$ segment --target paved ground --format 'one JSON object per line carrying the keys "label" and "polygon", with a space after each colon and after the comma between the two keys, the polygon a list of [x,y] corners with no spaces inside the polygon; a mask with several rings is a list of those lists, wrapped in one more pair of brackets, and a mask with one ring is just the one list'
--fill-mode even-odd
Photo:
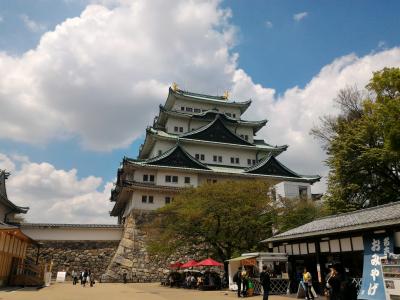
{"label": "paved ground", "polygon": [[[70,283],[59,283],[39,290],[28,288],[16,290],[4,290],[0,291],[0,300],[82,300],[131,300],[135,299],[144,300],[210,300],[237,299],[235,292],[211,291],[202,291],[179,289],[163,287],[158,284],[151,283],[141,284],[101,284],[97,283],[94,288],[86,287],[84,288],[78,285],[74,286]],[[271,296],[269,300],[287,300],[291,298],[278,296]],[[261,300],[262,296],[255,296],[250,299]]]}

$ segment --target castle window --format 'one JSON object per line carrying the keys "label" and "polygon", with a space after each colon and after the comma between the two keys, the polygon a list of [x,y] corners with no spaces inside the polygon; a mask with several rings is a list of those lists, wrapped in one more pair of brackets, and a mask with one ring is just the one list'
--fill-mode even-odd
{"label": "castle window", "polygon": [[181,132],[183,132],[183,127],[179,127],[179,132],[183,133]]}
{"label": "castle window", "polygon": [[186,107],[186,111],[188,112],[192,112],[193,110],[194,109],[190,107]]}
{"label": "castle window", "polygon": [[234,157],[231,157],[230,159],[232,164],[235,162]]}
{"label": "castle window", "polygon": [[255,165],[256,164],[256,160],[252,160],[252,164]]}
{"label": "castle window", "polygon": [[205,155],[203,154],[200,155],[200,160],[204,161],[205,159]]}
{"label": "castle window", "polygon": [[154,203],[154,196],[148,196],[148,202],[150,203]]}
{"label": "castle window", "polygon": [[236,118],[236,114],[234,113],[231,115],[235,118]]}
{"label": "castle window", "polygon": [[185,177],[184,180],[185,185],[186,184],[190,184],[190,177]]}
{"label": "castle window", "polygon": [[154,182],[155,176],[153,175],[149,175],[149,180],[150,182]]}
{"label": "castle window", "polygon": [[247,159],[248,166],[249,165],[253,164],[252,163],[252,160],[251,159]]}
{"label": "castle window", "polygon": [[217,162],[217,156],[215,154],[213,157],[213,161],[216,162]]}
{"label": "castle window", "polygon": [[167,204],[171,203],[171,198],[169,197],[165,197],[165,204]]}
{"label": "castle window", "polygon": [[146,195],[142,195],[142,203],[147,203],[147,196]]}
{"label": "castle window", "polygon": [[148,175],[146,174],[144,175],[143,176],[143,181],[146,182],[148,181]]}
{"label": "castle window", "polygon": [[172,182],[174,183],[178,183],[178,176],[172,176]]}
{"label": "castle window", "polygon": [[158,150],[158,155],[161,155],[162,154],[162,150]]}
{"label": "castle window", "polygon": [[200,158],[200,154],[195,154],[195,158],[199,160]]}
{"label": "castle window", "polygon": [[174,132],[178,132],[179,129],[176,125],[174,128]]}
{"label": "castle window", "polygon": [[196,108],[194,110],[195,113],[200,113],[202,111],[200,109]]}
{"label": "castle window", "polygon": [[166,175],[165,178],[165,182],[171,182],[171,176],[170,175]]}
{"label": "castle window", "polygon": [[248,136],[248,135],[245,135],[244,138],[247,142],[249,137]]}
{"label": "castle window", "polygon": [[218,162],[222,163],[222,156],[218,156]]}
{"label": "castle window", "polygon": [[227,116],[231,117],[232,116],[231,113],[226,113]]}
{"label": "castle window", "polygon": [[239,158],[237,156],[235,159],[235,163],[238,164],[240,163]]}
{"label": "castle window", "polygon": [[185,109],[185,107],[181,107],[181,111],[184,111]]}

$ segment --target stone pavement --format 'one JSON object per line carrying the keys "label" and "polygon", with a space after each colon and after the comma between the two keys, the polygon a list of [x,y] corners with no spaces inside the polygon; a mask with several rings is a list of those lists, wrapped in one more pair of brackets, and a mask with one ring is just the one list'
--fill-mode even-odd
{"label": "stone pavement", "polygon": [[[73,286],[72,283],[58,283],[46,288],[38,290],[31,288],[27,288],[16,290],[0,291],[0,300],[92,300],[130,300],[134,299],[145,300],[210,300],[237,299],[235,292],[213,291],[203,291],[179,289],[163,287],[156,283],[139,283],[131,284],[109,283],[97,283],[93,288],[87,287],[84,288],[79,285]],[[269,300],[287,300],[291,298],[280,296],[270,296]],[[249,299],[262,300],[262,296],[256,296]]]}

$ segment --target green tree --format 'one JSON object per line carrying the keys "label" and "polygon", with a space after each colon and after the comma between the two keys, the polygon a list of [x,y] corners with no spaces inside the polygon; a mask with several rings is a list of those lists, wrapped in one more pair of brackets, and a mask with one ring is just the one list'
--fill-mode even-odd
{"label": "green tree", "polygon": [[271,236],[271,229],[274,212],[269,194],[269,185],[263,181],[228,181],[211,184],[204,184],[197,188],[191,188],[180,193],[171,204],[165,206],[157,211],[157,216],[148,227],[151,232],[148,250],[153,254],[169,255],[180,249],[190,249],[194,252],[212,256],[222,261],[230,258],[243,252],[255,249],[261,240]]}
{"label": "green tree", "polygon": [[325,197],[328,209],[332,213],[354,210],[400,200],[400,68],[387,68],[375,73],[367,86],[367,92],[366,96],[354,87],[347,88],[339,92],[336,101],[340,108],[340,114],[335,117],[326,116],[322,118],[320,126],[313,129],[311,134],[323,141],[328,157],[327,164],[330,168],[328,183],[328,191]]}
{"label": "green tree", "polygon": [[326,214],[322,206],[316,205],[313,201],[309,201],[302,199],[282,199],[278,209],[277,210],[278,214],[277,215],[276,229],[278,229],[280,233],[302,225],[310,222]]}

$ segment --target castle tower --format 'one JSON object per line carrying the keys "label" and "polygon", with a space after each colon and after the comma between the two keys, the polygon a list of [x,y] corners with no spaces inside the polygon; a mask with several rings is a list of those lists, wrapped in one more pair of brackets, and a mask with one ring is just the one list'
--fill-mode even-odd
{"label": "castle tower", "polygon": [[212,183],[223,180],[262,179],[267,180],[273,184],[278,184],[282,182],[290,183],[291,192],[286,196],[311,198],[310,186],[321,178],[317,175],[311,176],[300,175],[283,165],[277,158],[288,146],[274,146],[256,137],[257,132],[266,125],[267,120],[255,121],[243,120],[242,115],[251,104],[251,100],[243,102],[230,101],[226,92],[224,96],[213,96],[194,93],[181,90],[175,84],[169,91],[165,104],[159,106],[159,114],[155,118],[152,126],[147,128],[145,140],[136,159],[124,157],[121,166],[118,170],[116,186],[111,193],[111,200],[115,203],[110,215],[118,217],[119,223],[123,223],[125,218],[134,210],[149,211],[159,208],[171,202],[176,194],[186,187],[192,186],[196,187],[206,182]]}

